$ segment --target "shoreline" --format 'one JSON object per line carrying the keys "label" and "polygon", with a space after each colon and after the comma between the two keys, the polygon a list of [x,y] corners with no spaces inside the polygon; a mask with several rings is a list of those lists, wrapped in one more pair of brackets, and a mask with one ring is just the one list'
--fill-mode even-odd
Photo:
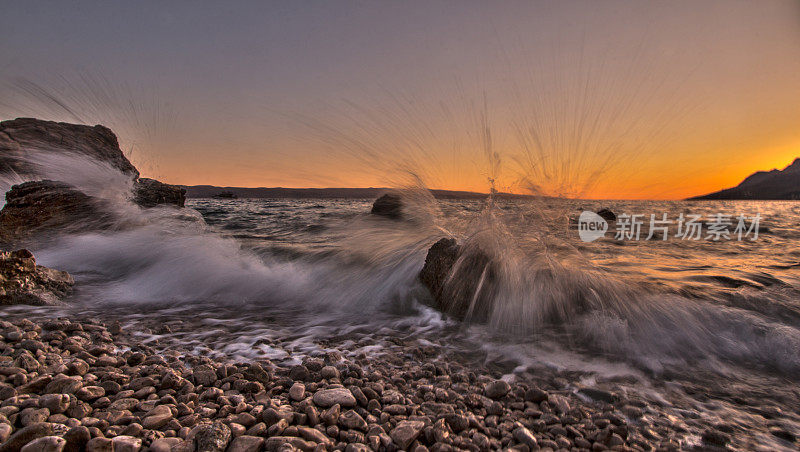
{"label": "shoreline", "polygon": [[[442,359],[437,347],[396,339],[396,346],[382,354],[348,353],[347,349],[305,359],[301,365],[278,364],[266,359],[248,363],[209,358],[168,345],[160,352],[145,342],[146,332],[93,319],[39,319],[19,312],[0,322],[0,396],[1,452],[16,450],[36,440],[27,450],[38,450],[47,443],[67,445],[63,450],[118,450],[188,451],[193,450],[348,450],[510,450],[567,449],[590,450],[678,450],[695,441],[685,426],[673,425],[666,410],[633,394],[619,394],[594,388],[574,389],[576,375],[538,368],[529,379],[498,380],[508,369],[464,365],[456,359]],[[708,428],[702,435],[702,450],[731,442],[731,434]]]}

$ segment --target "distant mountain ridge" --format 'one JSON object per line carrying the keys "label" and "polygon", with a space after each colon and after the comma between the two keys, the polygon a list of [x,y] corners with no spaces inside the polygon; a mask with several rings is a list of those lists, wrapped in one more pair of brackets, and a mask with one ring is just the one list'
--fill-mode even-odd
{"label": "distant mountain ridge", "polygon": [[745,178],[738,186],[695,197],[689,199],[695,200],[800,200],[800,158],[796,158],[794,162],[782,170],[774,169],[770,171],[758,171]]}
{"label": "distant mountain ridge", "polygon": [[[389,188],[299,188],[265,187],[254,188],[240,187],[223,187],[207,185],[197,185],[193,186],[186,186],[186,198],[211,198],[223,193],[230,193],[239,198],[361,198],[368,199],[375,198],[393,190]],[[436,198],[481,199],[487,198],[488,194],[466,191],[430,190]],[[502,198],[529,198],[532,196],[506,193],[499,193],[495,195]]]}

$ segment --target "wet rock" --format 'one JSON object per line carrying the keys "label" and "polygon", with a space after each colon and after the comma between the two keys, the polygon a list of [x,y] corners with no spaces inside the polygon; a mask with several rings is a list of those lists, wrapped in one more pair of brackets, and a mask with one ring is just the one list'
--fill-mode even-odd
{"label": "wet rock", "polygon": [[23,249],[11,252],[0,252],[0,305],[18,304],[49,305],[59,304],[61,299],[70,293],[74,284],[74,280],[68,273],[37,265],[34,256],[27,250]]}
{"label": "wet rock", "polygon": [[153,179],[145,178],[140,178],[134,183],[133,194],[133,201],[140,206],[145,207],[154,207],[160,205],[173,205],[179,207],[184,207],[186,196],[186,189],[176,185],[166,184]]}
{"label": "wet rock", "polygon": [[782,428],[777,427],[772,429],[771,427],[770,432],[772,435],[789,442],[794,442],[796,439],[796,435],[791,432],[787,430]]}
{"label": "wet rock", "polygon": [[606,208],[605,208],[598,211],[597,214],[598,215],[602,218],[607,221],[615,221],[618,219],[617,218],[616,214],[612,211]]}
{"label": "wet rock", "polygon": [[494,399],[498,399],[504,397],[510,391],[510,387],[509,383],[503,380],[494,380],[486,385],[484,389],[484,394],[488,397]]}
{"label": "wet rock", "polygon": [[479,321],[486,320],[492,311],[493,297],[498,272],[496,265],[484,251],[476,247],[467,247],[460,245],[453,238],[443,238],[432,245],[427,254],[423,267],[418,276],[420,281],[428,288],[439,310],[460,319],[467,319]]}
{"label": "wet rock", "polygon": [[318,406],[326,408],[331,407],[338,404],[343,407],[354,407],[356,404],[356,399],[348,389],[342,388],[335,388],[333,389],[324,389],[316,392],[313,397],[313,402]]}
{"label": "wet rock", "polygon": [[730,437],[726,434],[716,430],[708,429],[703,432],[702,437],[703,442],[710,445],[721,447],[725,447],[730,441]]}
{"label": "wet rock", "polygon": [[547,392],[535,387],[527,390],[524,396],[525,400],[536,403],[540,403],[547,400],[549,396]]}
{"label": "wet rock", "polygon": [[371,214],[381,216],[392,219],[400,219],[402,216],[402,212],[403,204],[400,196],[392,193],[388,193],[383,195],[374,201],[371,211]]}
{"label": "wet rock", "polygon": [[103,201],[87,195],[65,183],[48,180],[21,183],[13,186],[6,194],[6,203],[0,212],[0,243],[14,244],[21,243],[32,236],[60,232],[75,232],[109,227],[112,223],[112,217]]}
{"label": "wet rock", "polygon": [[578,392],[592,399],[608,403],[613,403],[620,399],[616,394],[601,389],[588,387],[583,387]]}

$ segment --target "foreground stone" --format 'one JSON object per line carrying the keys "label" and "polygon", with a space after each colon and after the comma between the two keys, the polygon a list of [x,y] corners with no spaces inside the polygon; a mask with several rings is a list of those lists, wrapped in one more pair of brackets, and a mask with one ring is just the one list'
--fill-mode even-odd
{"label": "foreground stone", "polygon": [[0,252],[0,305],[19,304],[44,305],[52,305],[59,304],[60,300],[71,292],[74,280],[68,273],[37,265],[33,255],[29,250],[23,249],[11,252]]}
{"label": "foreground stone", "polygon": [[[501,380],[478,367],[435,359],[436,352],[413,344],[398,346],[385,357],[380,355],[346,358],[334,353],[302,360],[302,364],[280,365],[266,360],[250,363],[216,361],[176,347],[161,355],[140,340],[144,336],[115,327],[109,328],[95,320],[78,321],[46,317],[37,322],[28,319],[0,320],[0,452],[41,450],[88,451],[220,451],[233,452],[293,450],[385,451],[504,450],[678,450],[686,424],[669,429],[669,416],[658,416],[658,405],[649,405],[647,418],[635,414],[631,401],[583,402],[564,382],[537,370],[537,382]],[[734,440],[713,430],[693,433],[710,445],[732,444]]]}

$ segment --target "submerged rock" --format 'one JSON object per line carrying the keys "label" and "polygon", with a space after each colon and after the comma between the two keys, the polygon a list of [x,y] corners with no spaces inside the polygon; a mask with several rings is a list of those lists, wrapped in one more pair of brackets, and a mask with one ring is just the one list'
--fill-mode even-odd
{"label": "submerged rock", "polygon": [[402,211],[403,205],[401,197],[398,194],[388,193],[380,197],[374,202],[370,214],[382,216],[392,219],[398,219],[402,218]]}
{"label": "submerged rock", "polygon": [[498,274],[496,265],[484,251],[475,247],[464,247],[451,238],[443,238],[435,243],[428,251],[424,265],[418,276],[420,280],[429,290],[439,310],[460,319],[467,319],[481,321],[487,319],[492,310],[493,296]]}
{"label": "submerged rock", "polygon": [[71,186],[60,182],[45,180],[14,185],[10,191],[6,193],[6,204],[0,212],[0,243],[15,243],[42,232],[57,230],[84,230],[90,226],[106,226],[110,218],[103,213],[101,201],[83,193]]}
{"label": "submerged rock", "polygon": [[616,214],[612,211],[604,208],[598,211],[597,214],[598,215],[602,218],[607,221],[614,221],[618,220]]}
{"label": "submerged rock", "polygon": [[166,184],[156,180],[147,178],[139,178],[135,183],[133,191],[134,195],[133,200],[135,203],[143,207],[153,207],[163,204],[168,204],[180,207],[184,207],[186,196],[186,189],[176,185]]}
{"label": "submerged rock", "polygon": [[32,118],[19,118],[0,122],[0,168],[5,168],[1,172],[13,172],[23,176],[37,177],[36,169],[26,162],[31,153],[38,152],[84,155],[98,161],[108,163],[133,179],[138,178],[139,172],[120,149],[117,137],[111,130],[101,125],[90,126],[41,120]]}

